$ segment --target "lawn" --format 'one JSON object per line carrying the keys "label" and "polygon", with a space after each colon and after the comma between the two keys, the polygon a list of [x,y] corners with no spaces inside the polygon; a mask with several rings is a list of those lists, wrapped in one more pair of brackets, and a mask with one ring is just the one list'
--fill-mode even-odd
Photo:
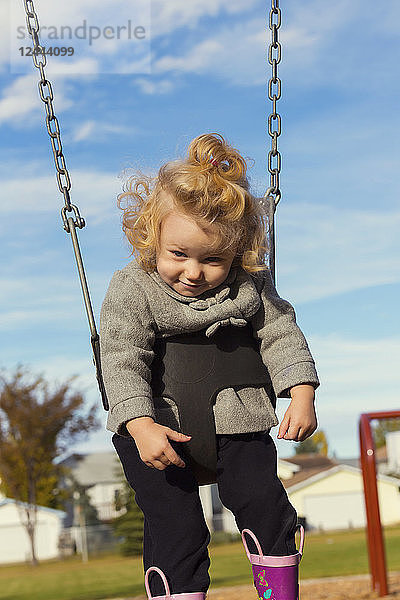
{"label": "lawn", "polygon": [[[54,562],[45,562],[34,568],[26,565],[0,567],[0,600],[93,600],[105,598],[134,596],[144,594],[141,558],[125,558],[117,556],[92,558],[85,564],[76,558]],[[320,534],[309,534],[306,539],[304,558],[301,565],[301,578],[308,578],[367,573],[368,565],[365,532],[361,530]],[[251,583],[249,565],[240,542],[210,547],[212,586],[230,586]],[[392,570],[400,570],[400,526],[387,528],[385,532],[388,568]]]}

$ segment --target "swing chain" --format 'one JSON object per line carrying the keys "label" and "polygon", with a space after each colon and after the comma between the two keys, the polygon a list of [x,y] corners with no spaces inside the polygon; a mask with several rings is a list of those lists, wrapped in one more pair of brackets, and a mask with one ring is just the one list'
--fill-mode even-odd
{"label": "swing chain", "polygon": [[73,212],[75,216],[74,222],[75,226],[81,229],[85,226],[85,220],[80,216],[78,207],[74,205],[70,201],[71,179],[66,164],[62,146],[59,122],[54,112],[53,100],[54,98],[51,82],[46,78],[45,69],[47,62],[45,47],[41,46],[39,35],[40,28],[37,14],[33,4],[33,0],[23,0],[26,14],[26,22],[28,31],[32,38],[33,44],[33,48],[32,55],[34,66],[39,69],[41,78],[38,84],[40,98],[44,103],[46,111],[46,126],[50,139],[55,164],[57,181],[59,190],[63,196],[65,204],[61,211],[64,229],[68,233],[70,233],[70,226],[68,222],[67,212]]}
{"label": "swing chain", "polygon": [[268,96],[272,103],[272,111],[268,118],[268,132],[271,138],[271,149],[268,154],[268,170],[270,174],[270,185],[264,197],[274,196],[275,208],[281,197],[279,185],[279,179],[281,168],[281,155],[278,149],[278,138],[281,134],[281,117],[277,111],[277,102],[281,97],[281,81],[278,75],[278,65],[281,61],[281,45],[278,38],[278,31],[281,25],[281,11],[279,7],[279,0],[271,0],[271,9],[269,15],[269,28],[271,31],[271,42],[269,46],[268,57],[268,61],[271,66],[272,73],[268,83]]}
{"label": "swing chain", "polygon": [[[41,78],[38,85],[40,97],[46,107],[46,126],[50,138],[57,174],[57,180],[59,189],[64,198],[65,203],[61,210],[61,214],[65,231],[70,234],[77,266],[85,306],[89,324],[93,354],[93,360],[96,370],[96,375],[104,409],[108,411],[109,405],[101,371],[100,344],[95,322],[86,275],[80,250],[76,228],[81,229],[85,227],[85,221],[80,215],[78,207],[71,203],[70,197],[71,181],[63,153],[59,122],[54,112],[53,103],[54,96],[50,81],[46,77],[44,68],[47,63],[45,47],[41,46],[39,36],[39,24],[32,0],[23,0],[26,14],[27,29],[32,38],[33,44],[32,56],[35,67],[39,69]],[[66,214],[74,212],[74,217]]]}

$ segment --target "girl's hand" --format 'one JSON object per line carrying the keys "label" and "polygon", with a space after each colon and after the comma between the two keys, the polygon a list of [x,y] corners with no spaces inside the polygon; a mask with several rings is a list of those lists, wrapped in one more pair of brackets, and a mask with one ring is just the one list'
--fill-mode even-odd
{"label": "girl's hand", "polygon": [[168,466],[172,464],[184,468],[185,464],[181,457],[177,454],[169,442],[169,439],[179,442],[185,442],[189,441],[191,437],[175,431],[169,428],[156,423],[151,417],[139,417],[126,423],[127,430],[134,439],[140,455],[141,460],[148,466],[160,470],[164,470]]}
{"label": "girl's hand", "polygon": [[317,421],[314,404],[315,393],[313,386],[307,384],[303,384],[292,387],[290,391],[292,399],[290,404],[279,427],[278,439],[282,439],[298,441],[303,441],[309,437],[317,429]]}

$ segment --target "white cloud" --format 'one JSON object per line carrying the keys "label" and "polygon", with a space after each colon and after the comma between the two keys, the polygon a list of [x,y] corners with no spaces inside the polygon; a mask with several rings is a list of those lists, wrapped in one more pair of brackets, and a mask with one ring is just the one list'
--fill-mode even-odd
{"label": "white cloud", "polygon": [[72,270],[74,266],[72,256],[65,256],[65,267],[61,275],[59,267],[63,259],[62,250],[44,253],[41,247],[32,247],[30,256],[23,256],[9,257],[7,267],[0,281],[0,297],[2,308],[0,316],[0,330],[5,332],[15,331],[34,330],[37,326],[38,330],[53,329],[55,325],[62,328],[62,324],[68,322],[72,329],[74,324],[78,327],[84,320],[78,278]]}
{"label": "white cloud", "polygon": [[97,388],[97,382],[95,376],[95,370],[91,358],[91,348],[88,347],[87,354],[71,357],[72,356],[57,354],[59,355],[39,359],[30,363],[30,367],[37,373],[44,373],[46,377],[49,381],[55,381],[59,382],[64,381],[69,377],[76,375],[76,382],[73,387],[82,391],[90,390],[95,392]]}
{"label": "white cloud", "polygon": [[97,141],[104,139],[108,139],[110,135],[126,136],[134,136],[140,131],[136,128],[99,121],[91,120],[84,122],[75,129],[72,135],[72,142],[79,142],[84,140]]}
{"label": "white cloud", "polygon": [[[398,282],[400,278],[400,245],[398,233],[400,226],[400,214],[398,210],[380,211],[344,208],[300,202],[279,204],[277,218],[277,281],[280,294],[296,304],[328,297],[372,286]],[[79,206],[83,216],[96,226],[111,217],[119,218],[121,214],[116,205],[116,199],[122,188],[120,179],[113,173],[74,170],[71,174],[73,184],[72,199],[79,197]],[[55,176],[49,176],[17,178],[3,178],[2,186],[3,200],[0,211],[3,215],[22,212],[54,213],[57,188]],[[85,139],[96,125],[89,122],[83,125],[83,130],[75,132],[75,139]]]}
{"label": "white cloud", "polygon": [[278,263],[278,286],[283,297],[292,298],[296,303],[319,299],[371,286],[397,282],[400,280],[400,248],[398,233],[400,226],[400,212],[346,209],[329,206],[301,203],[280,207],[277,245]]}
{"label": "white cloud", "polygon": [[[124,55],[131,57],[130,63],[135,72],[149,72],[150,43],[150,3],[146,0],[136,0],[128,5],[124,2],[116,0],[100,5],[88,0],[55,3],[51,0],[35,0],[35,7],[40,27],[39,36],[42,45],[53,48],[73,47],[73,55],[47,56],[46,74],[49,78],[60,77],[69,77],[94,76],[100,73],[119,73],[120,60]],[[33,43],[25,27],[26,18],[23,4],[12,0],[3,0],[0,10],[0,54],[0,66],[9,66],[12,74],[29,74],[36,70],[31,59],[27,56],[21,56],[20,47],[26,48]],[[144,26],[147,38],[142,41],[134,38],[135,26]],[[136,60],[131,59],[135,54]]]}
{"label": "white cloud", "polygon": [[134,84],[139,86],[140,90],[145,94],[150,95],[161,94],[165,94],[170,92],[174,89],[175,85],[171,80],[165,79],[163,80],[161,79],[157,81],[153,79],[147,78],[135,78]]}
{"label": "white cloud", "polygon": [[[160,46],[154,45],[154,70],[150,69],[150,53],[147,49],[133,57],[127,41],[98,39],[96,53],[74,62],[48,61],[49,78],[56,74],[61,78],[83,75],[95,77],[102,71],[129,74],[166,74],[170,78],[159,81],[138,77],[137,84],[143,94],[164,94],[172,91],[177,85],[176,76],[192,73],[211,75],[227,81],[233,85],[264,85],[270,68],[266,60],[266,50],[270,35],[267,25],[267,11],[258,0],[245,3],[241,0],[168,0],[153,0],[151,39],[155,42],[162,38]],[[285,11],[280,36],[284,49],[281,74],[292,86],[312,88],[319,85],[344,86],[351,79],[353,85],[365,86],[369,67],[363,57],[364,36],[374,35],[375,22],[365,16],[365,5],[357,0],[349,5],[343,0],[334,4],[313,0],[304,6],[291,1]],[[48,0],[42,0],[38,5],[38,11],[46,22],[66,22],[86,19],[90,25],[117,14],[121,24],[131,17],[131,7],[119,0],[103,4],[101,9],[90,0],[76,0],[60,5]],[[346,14],[345,26],[349,28],[360,21],[360,13],[366,21],[363,31],[356,30],[359,49],[354,43],[351,56],[347,56],[348,46],[340,42],[344,14]],[[168,38],[172,43],[174,32],[184,28],[186,36],[171,44],[174,53],[169,52]],[[199,25],[204,17],[212,18],[215,23],[204,33]],[[5,97],[3,111],[13,113],[6,119],[14,127],[13,110]],[[389,1],[385,6],[384,22],[390,21],[388,14],[397,10]],[[0,24],[0,32],[7,33],[8,20]],[[370,84],[380,86],[381,69],[378,77],[372,79]],[[31,102],[20,100],[27,115]],[[0,42],[0,58],[6,59],[6,46],[2,55]],[[224,15],[230,16],[229,24],[224,23]],[[137,2],[139,8],[147,3]],[[192,31],[200,35],[186,35]],[[101,55],[107,56],[104,63]],[[231,18],[237,18],[236,24]]]}
{"label": "white cloud", "polygon": [[[236,23],[223,24],[222,18],[207,37],[189,46],[187,52],[177,51],[173,54],[166,54],[154,59],[153,73],[185,73],[208,74],[227,80],[234,85],[263,85],[271,69],[265,57],[271,35],[267,25],[267,11],[258,10],[259,17],[247,17]],[[288,23],[284,22],[279,34],[283,49],[283,61],[280,67],[291,80],[298,79],[298,72],[305,73],[312,68],[312,78],[308,77],[298,84],[315,85],[319,76],[326,79],[324,64],[325,59],[330,59],[331,50],[330,45],[338,33],[338,28],[343,21],[343,12],[346,11],[346,24],[358,18],[358,3],[354,3],[350,9],[344,0],[334,4],[322,3],[318,0],[310,3],[306,6],[293,4],[288,8]],[[168,23],[168,18],[176,19],[173,3],[163,3],[164,10],[160,7],[159,19]],[[196,8],[195,3],[187,3],[187,13],[195,19]],[[227,6],[221,3],[215,9],[214,14]],[[156,20],[155,29],[157,33],[158,20]],[[185,12],[177,21],[181,18],[185,20]],[[237,12],[232,6],[232,13]]]}
{"label": "white cloud", "polygon": [[[85,216],[90,217],[93,223],[98,223],[109,217],[111,212],[115,212],[117,194],[121,192],[121,184],[114,173],[107,173],[87,170],[83,171],[75,170],[70,172],[72,182],[71,197],[74,203],[75,193],[82,199],[78,203]],[[17,213],[24,211],[53,213],[55,209],[55,198],[59,192],[55,176],[42,176],[22,179],[3,179],[2,186],[2,192],[4,199],[0,207],[0,213]],[[60,193],[60,207],[64,203]]]}
{"label": "white cloud", "polygon": [[[400,338],[395,336],[382,339],[359,339],[347,338],[337,334],[332,334],[327,337],[319,336],[310,336],[310,343],[317,360],[328,398],[326,402],[329,406],[332,413],[339,413],[343,415],[355,411],[372,410],[377,401],[378,396],[395,400],[398,380],[398,371],[396,367],[400,359]],[[336,402],[338,397],[344,398],[352,396],[352,402],[344,403]]]}
{"label": "white cloud", "polygon": [[197,26],[200,19],[204,17],[215,17],[221,13],[234,14],[239,14],[250,11],[259,4],[259,0],[248,0],[244,3],[243,0],[192,0],[189,2],[186,0],[170,0],[166,3],[165,0],[152,0],[152,27],[153,35],[158,36],[172,33],[175,30],[184,27],[188,27],[192,29]]}
{"label": "white cloud", "polygon": [[[45,109],[38,92],[38,80],[36,73],[32,75],[25,75],[18,77],[7,87],[3,91],[0,101],[0,124],[7,122],[12,125],[19,128],[26,127],[29,122],[24,118],[33,113],[44,113]],[[56,115],[70,108],[74,103],[66,97],[65,84],[59,79],[54,82],[53,90],[57,89]]]}
{"label": "white cloud", "polygon": [[99,73],[100,69],[99,61],[94,58],[86,58],[84,59],[72,60],[67,63],[58,64],[53,61],[48,63],[46,67],[46,74],[52,81],[59,81],[66,77],[77,76],[79,81],[79,76],[85,76],[85,81],[87,81],[87,77],[94,77]]}
{"label": "white cloud", "polygon": [[[341,457],[358,454],[358,421],[360,413],[373,411],[398,409],[398,366],[400,359],[400,338],[394,337],[383,339],[351,339],[338,334],[327,336],[310,336],[309,342],[317,365],[321,385],[316,392],[316,404],[320,428],[326,432],[331,453],[334,449]],[[278,442],[281,456],[290,455],[294,443]],[[278,414],[281,419],[288,404],[285,400],[278,400]]]}
{"label": "white cloud", "polygon": [[251,20],[233,25],[223,27],[217,32],[199,42],[191,47],[186,54],[165,55],[154,60],[153,69],[154,74],[170,73],[174,74],[190,73],[203,74],[208,73],[219,77],[237,85],[251,85],[260,84],[265,81],[267,68],[265,60],[266,34],[262,19],[251,19]]}
{"label": "white cloud", "polygon": [[73,136],[73,141],[76,142],[81,141],[85,139],[90,138],[95,130],[96,125],[95,121],[87,121],[83,123],[74,131]]}
{"label": "white cloud", "polygon": [[[9,310],[0,315],[0,331],[13,331],[24,328],[34,323],[40,323],[49,325],[53,322],[69,319],[71,315],[70,311],[64,306],[64,310],[62,309],[57,310],[52,307],[52,310],[44,308],[20,310]],[[26,287],[25,285],[24,291],[26,291]],[[57,297],[57,303],[59,300]]]}

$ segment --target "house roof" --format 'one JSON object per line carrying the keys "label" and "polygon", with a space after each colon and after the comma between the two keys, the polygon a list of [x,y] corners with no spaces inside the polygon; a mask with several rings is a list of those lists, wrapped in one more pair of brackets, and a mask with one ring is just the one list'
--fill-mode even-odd
{"label": "house roof", "polygon": [[[17,505],[19,505],[25,508],[29,506],[27,503],[23,502],[18,502],[14,499],[10,498],[3,498],[0,502],[0,509],[4,506],[12,504]],[[66,515],[67,514],[63,511],[46,507],[39,505],[37,505],[37,507],[38,511],[42,511],[51,513],[59,516],[62,517]]]}
{"label": "house roof", "polygon": [[61,463],[72,470],[73,475],[80,485],[87,486],[91,486],[102,483],[113,483],[122,481],[122,473],[120,461],[114,451],[101,452],[82,454],[73,454]]}
{"label": "house roof", "polygon": [[330,469],[338,463],[334,460],[323,455],[315,453],[308,453],[306,454],[300,454],[284,459],[285,463],[291,463],[296,469],[292,476],[289,478],[281,480],[284,486],[287,490],[288,489],[322,472]]}
{"label": "house roof", "polygon": [[321,454],[315,453],[305,453],[303,454],[299,454],[283,459],[287,462],[297,465],[302,469],[309,469],[320,468],[337,464],[337,460],[329,458]]}
{"label": "house roof", "polygon": [[351,466],[356,468],[360,468],[360,460],[357,456],[356,458],[343,458],[337,459],[337,462],[340,464]]}
{"label": "house roof", "polygon": [[[333,465],[318,469],[308,469],[303,472],[304,477],[297,477],[303,473],[297,473],[289,480],[283,480],[282,483],[289,493],[291,493],[327,477],[328,477],[340,471],[346,471],[361,476],[361,468],[343,464],[331,464]],[[394,477],[377,473],[377,480],[388,483],[397,487],[399,486],[399,479]]]}

